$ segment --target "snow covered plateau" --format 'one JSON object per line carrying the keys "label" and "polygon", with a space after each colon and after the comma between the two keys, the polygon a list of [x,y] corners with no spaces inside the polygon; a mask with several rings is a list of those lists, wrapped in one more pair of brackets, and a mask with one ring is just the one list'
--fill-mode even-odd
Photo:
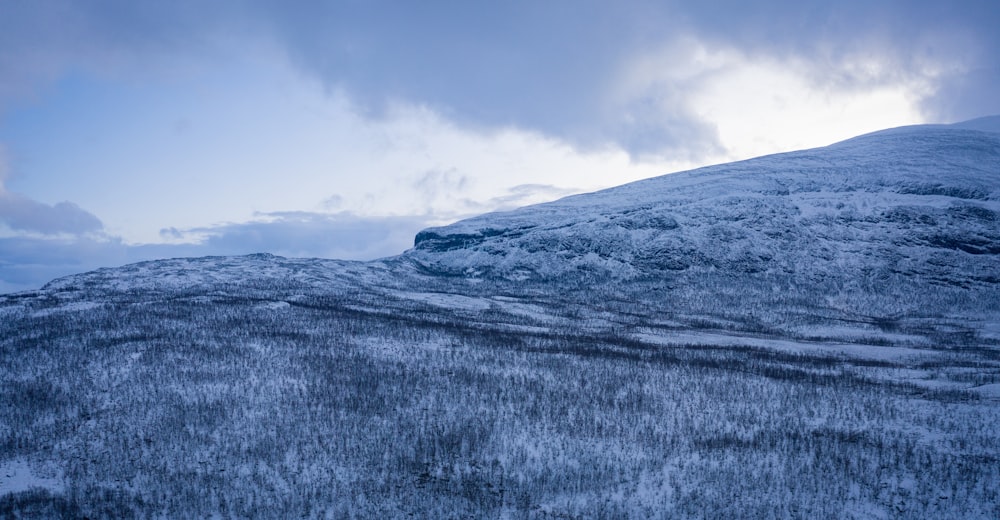
{"label": "snow covered plateau", "polygon": [[163,259],[61,278],[38,290],[0,296],[0,517],[197,517],[655,518],[1000,518],[1000,116],[954,125],[929,125],[885,130],[828,146],[682,172],[507,212],[488,214],[418,233],[412,250],[370,263],[266,256]]}

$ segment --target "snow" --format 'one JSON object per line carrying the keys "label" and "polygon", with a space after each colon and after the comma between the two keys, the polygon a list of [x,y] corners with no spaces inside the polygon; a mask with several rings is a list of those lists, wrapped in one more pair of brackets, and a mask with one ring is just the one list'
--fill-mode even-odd
{"label": "snow", "polygon": [[[644,324],[673,323],[669,328],[699,330],[691,322],[714,323],[721,329],[740,331],[740,314],[750,314],[766,327],[798,340],[771,340],[712,332],[690,332],[650,338],[656,344],[738,344],[793,352],[810,351],[875,360],[925,356],[939,339],[928,330],[949,330],[989,344],[1000,337],[1000,322],[990,310],[968,320],[978,302],[996,301],[1000,266],[993,249],[1000,247],[1000,135],[968,129],[994,128],[998,117],[956,126],[929,125],[878,132],[821,148],[780,154],[677,173],[507,212],[492,213],[420,232],[415,248],[396,258],[367,262],[284,258],[271,255],[170,259],[96,271],[52,281],[25,309],[38,319],[55,312],[86,311],[98,305],[87,289],[142,295],[136,305],[151,301],[147,293],[200,290],[202,294],[181,296],[210,305],[245,296],[232,292],[255,282],[251,304],[261,310],[284,311],[319,294],[364,294],[365,301],[337,300],[342,308],[370,312],[376,299],[397,300],[382,312],[403,312],[414,304],[467,314],[489,311],[505,314],[507,330],[537,331],[571,324],[578,331],[599,331],[625,323],[621,306],[588,300],[587,284],[628,288],[627,280],[640,279],[657,292],[625,293],[618,301],[632,301]],[[512,286],[503,296],[491,293],[492,279]],[[551,306],[567,288],[574,292],[571,303]],[[0,306],[0,313],[12,313],[17,305]],[[270,294],[271,287],[283,287],[284,294]],[[522,285],[534,292],[519,294]]]}
{"label": "snow", "polygon": [[[419,233],[416,246],[404,256],[431,268],[458,275],[499,276],[515,282],[592,272],[625,280],[661,272],[686,274],[710,264],[720,272],[794,272],[813,278],[835,279],[884,269],[909,271],[956,286],[1000,274],[1000,270],[984,254],[973,258],[967,251],[1000,241],[1000,233],[993,220],[1000,212],[998,135],[939,127],[917,127],[857,138],[824,148],[782,154],[662,176],[594,193],[574,196],[513,211],[487,214]],[[886,249],[899,253],[887,257]]]}
{"label": "snow", "polygon": [[259,305],[260,308],[270,310],[284,310],[289,308],[290,304],[285,301],[274,301],[272,302],[267,302]]}
{"label": "snow", "polygon": [[[387,498],[445,507],[462,503],[449,482],[414,490],[413,476],[461,477],[473,487],[517,481],[533,514],[507,496],[493,510],[503,515],[588,516],[609,505],[606,516],[695,515],[732,504],[759,506],[750,516],[894,516],[902,495],[926,517],[987,517],[996,499],[996,350],[1000,336],[1000,135],[936,126],[876,133],[825,147],[684,172],[509,212],[485,215],[420,233],[415,248],[397,257],[368,262],[284,258],[268,255],[162,260],[66,277],[33,292],[0,297],[0,331],[9,386],[31,392],[44,413],[30,420],[29,446],[53,444],[58,455],[93,453],[88,463],[65,459],[74,490],[108,489],[132,504],[153,504],[180,489],[194,496],[206,482],[216,486],[211,502],[252,500],[267,515],[281,497],[308,492],[346,503],[363,488],[370,496],[353,504],[358,516],[394,515],[368,507]],[[0,464],[0,496],[36,488],[65,492],[63,473],[35,460],[54,453],[38,451]],[[950,488],[955,506],[937,509],[910,496]],[[120,473],[117,446],[135,447],[141,462]],[[272,450],[266,462],[246,463],[248,449]],[[941,470],[966,455],[965,474]],[[543,489],[556,478],[576,489]],[[812,490],[788,486],[804,475]],[[774,509],[783,502],[805,509]]]}
{"label": "snow", "polygon": [[170,291],[195,286],[223,286],[245,282],[248,278],[281,280],[285,282],[298,282],[311,284],[326,283],[336,285],[337,279],[373,269],[377,264],[346,261],[317,259],[290,259],[268,254],[254,254],[245,256],[227,257],[179,258],[143,262],[112,269],[108,268],[78,275],[69,276],[52,281],[42,289],[71,295],[85,287],[95,285],[119,291]]}
{"label": "snow", "polygon": [[996,383],[992,384],[988,384],[975,387],[971,389],[973,391],[977,393],[986,398],[995,399],[1000,400],[1000,383]]}
{"label": "snow", "polygon": [[838,357],[874,361],[901,362],[912,362],[916,360],[939,357],[941,353],[933,350],[891,346],[885,346],[845,343],[812,342],[730,335],[706,332],[675,332],[664,334],[639,333],[630,336],[636,339],[655,345],[668,347],[697,346],[751,347],[781,352],[819,356]]}
{"label": "snow", "polygon": [[980,336],[985,339],[991,340],[1000,343],[1000,321],[987,321],[981,324],[981,331]]}
{"label": "snow", "polygon": [[89,310],[97,308],[101,306],[100,303],[87,301],[78,301],[66,303],[57,307],[53,307],[33,312],[31,316],[37,318],[52,315],[50,314],[69,312],[77,312]]}
{"label": "snow", "polygon": [[822,327],[808,326],[790,327],[788,330],[811,340],[821,340],[827,338],[835,338],[863,344],[867,341],[878,340],[882,342],[890,342],[894,345],[904,345],[926,347],[932,346],[931,342],[927,337],[914,334],[893,333],[882,331],[876,331],[860,329],[843,325],[827,325]]}
{"label": "snow", "polygon": [[391,293],[398,298],[416,301],[439,307],[459,310],[472,311],[481,311],[489,309],[492,305],[490,301],[478,298],[455,294],[431,292],[410,292],[401,291]]}
{"label": "snow", "polygon": [[23,460],[15,459],[0,463],[0,496],[39,488],[48,490],[54,493],[63,493],[64,485],[61,475],[54,471],[39,471]]}

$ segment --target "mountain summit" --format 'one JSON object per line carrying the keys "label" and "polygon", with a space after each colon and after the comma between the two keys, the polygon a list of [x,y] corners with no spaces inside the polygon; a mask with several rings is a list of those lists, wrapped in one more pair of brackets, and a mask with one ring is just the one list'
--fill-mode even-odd
{"label": "mountain summit", "polygon": [[0,297],[0,517],[519,517],[997,518],[1000,514],[1000,173],[1000,117],[952,125],[926,125],[881,131],[823,147],[682,172],[421,231],[410,251],[371,263],[266,256],[160,260],[59,278],[40,289]]}

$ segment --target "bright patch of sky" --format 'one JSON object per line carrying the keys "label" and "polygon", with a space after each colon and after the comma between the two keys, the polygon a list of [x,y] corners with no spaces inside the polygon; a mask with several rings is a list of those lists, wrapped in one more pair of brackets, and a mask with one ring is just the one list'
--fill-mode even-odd
{"label": "bright patch of sky", "polygon": [[[711,153],[695,156],[696,161],[738,160],[772,153],[822,146],[875,130],[925,122],[920,104],[933,90],[934,74],[928,73],[913,76],[884,78],[875,73],[879,81],[862,89],[848,84],[832,84],[817,82],[809,69],[796,62],[750,56],[731,48],[712,48],[696,40],[682,39],[659,51],[636,57],[625,68],[615,92],[616,101],[623,106],[643,100],[639,117],[662,119],[680,111],[710,125],[716,137],[716,148]],[[855,64],[845,63],[833,74],[851,74]]]}

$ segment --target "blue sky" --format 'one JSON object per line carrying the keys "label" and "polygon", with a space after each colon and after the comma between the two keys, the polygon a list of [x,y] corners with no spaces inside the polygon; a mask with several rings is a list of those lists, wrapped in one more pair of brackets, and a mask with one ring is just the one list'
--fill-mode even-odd
{"label": "blue sky", "polygon": [[281,255],[365,259],[396,254],[406,249],[419,229],[487,211],[506,209],[702,165],[825,144],[880,128],[925,122],[951,122],[1000,113],[1000,5],[992,1],[932,2],[918,1],[508,1],[504,2],[270,1],[0,0],[0,292],[34,288],[57,276],[151,258],[269,252]]}

